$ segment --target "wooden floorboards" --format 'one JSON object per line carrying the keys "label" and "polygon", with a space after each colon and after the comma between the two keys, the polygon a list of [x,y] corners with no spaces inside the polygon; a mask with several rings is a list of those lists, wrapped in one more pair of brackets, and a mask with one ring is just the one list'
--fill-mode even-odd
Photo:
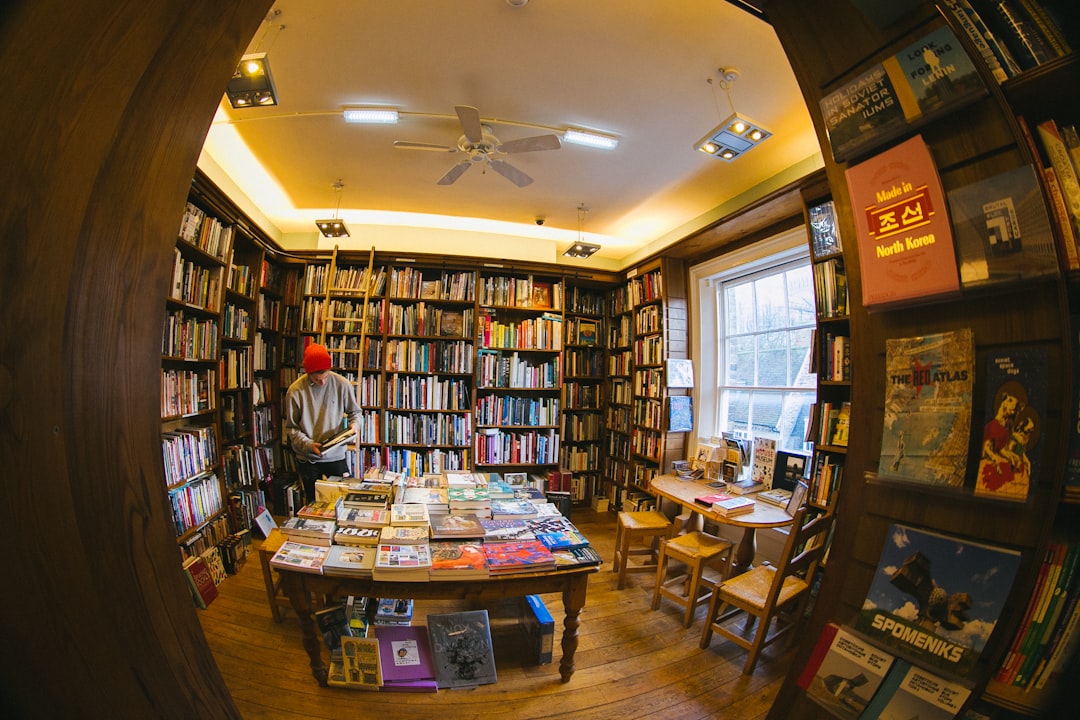
{"label": "wooden floorboards", "polygon": [[[543,596],[556,621],[555,662],[544,666],[528,665],[523,650],[526,644],[518,622],[519,604],[510,601],[488,609],[492,619],[498,682],[473,689],[442,690],[434,694],[387,692],[377,693],[320,687],[312,677],[295,615],[289,610],[280,624],[274,622],[267,602],[257,556],[251,555],[239,574],[229,577],[219,588],[219,597],[199,614],[207,640],[237,707],[247,720],[296,718],[331,719],[372,717],[399,720],[436,720],[452,706],[453,720],[517,720],[572,717],[576,720],[604,720],[733,718],[751,720],[765,717],[789,663],[789,653],[767,648],[752,677],[742,675],[745,651],[717,637],[706,651],[698,648],[705,608],[699,608],[696,621],[688,630],[681,627],[681,610],[665,600],[657,611],[650,611],[653,575],[632,574],[624,590],[617,590],[611,563],[616,515],[576,508],[572,517],[607,563],[590,580],[588,600],[583,612],[575,674],[569,683],[561,683],[558,671],[562,625],[561,598],[556,594]],[[424,614],[468,608],[444,602],[417,603],[415,624],[423,624]]]}

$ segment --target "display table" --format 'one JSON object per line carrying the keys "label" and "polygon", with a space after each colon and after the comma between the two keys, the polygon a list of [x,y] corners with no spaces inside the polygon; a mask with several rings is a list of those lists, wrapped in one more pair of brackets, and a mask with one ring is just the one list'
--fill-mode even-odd
{"label": "display table", "polygon": [[511,574],[480,579],[443,579],[420,582],[376,581],[372,579],[300,572],[294,570],[275,568],[280,575],[282,587],[299,619],[304,647],[308,654],[313,675],[321,685],[326,686],[328,669],[323,658],[324,642],[316,627],[312,601],[312,595],[353,596],[429,600],[493,601],[522,597],[533,594],[561,592],[565,613],[560,674],[563,682],[568,682],[575,671],[574,657],[578,644],[579,615],[585,604],[589,575],[598,571],[597,565],[549,572]]}
{"label": "display table", "polygon": [[[712,494],[723,493],[722,489],[711,488],[704,482],[680,479],[673,475],[658,475],[651,480],[650,489],[656,495],[676,503],[689,510],[696,529],[700,529],[704,519],[720,524],[743,528],[743,536],[737,547],[731,575],[747,571],[752,565],[756,549],[756,529],[785,527],[792,524],[793,518],[788,515],[785,509],[762,502],[755,501],[755,511],[729,517],[721,515],[695,502],[695,498]],[[744,496],[754,500],[754,494]]]}

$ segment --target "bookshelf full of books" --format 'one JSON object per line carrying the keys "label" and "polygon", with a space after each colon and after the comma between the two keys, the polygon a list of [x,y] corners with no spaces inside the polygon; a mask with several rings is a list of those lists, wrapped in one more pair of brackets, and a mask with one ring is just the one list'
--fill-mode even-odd
{"label": "bookshelf full of books", "polygon": [[218,420],[222,307],[227,265],[231,256],[234,228],[211,214],[193,198],[187,204],[178,232],[172,281],[165,303],[165,321],[163,330],[161,384],[162,454],[165,480],[177,541],[184,558],[198,556],[228,535],[220,446],[222,429]]}
{"label": "bookshelf full of books", "polygon": [[[1078,479],[1076,300],[1076,159],[1069,155],[1070,131],[1080,120],[1078,95],[1059,90],[1080,83],[1075,7],[1056,0],[946,0],[891,6],[828,0],[811,8],[793,0],[769,2],[769,18],[790,60],[818,131],[824,163],[824,185],[804,192],[818,295],[815,351],[818,393],[810,501],[838,511],[830,555],[805,637],[824,638],[839,628],[896,658],[879,689],[864,687],[859,694],[879,712],[901,707],[900,694],[937,686],[954,701],[920,706],[920,716],[1005,718],[1065,715],[1068,671],[1075,672],[1076,579],[1077,507],[1068,487]],[[806,641],[769,717],[818,718],[824,698],[814,681],[815,649]],[[815,235],[817,214],[831,201],[836,241]],[[932,598],[918,595],[921,586],[962,614],[933,619]],[[893,101],[860,107],[862,88],[886,88]],[[977,556],[988,557],[996,582],[975,587]],[[951,657],[923,653],[937,638],[952,644]],[[821,649],[827,662],[839,647],[834,638]],[[962,548],[965,565],[947,569]]]}
{"label": "bookshelf full of books", "polygon": [[568,278],[564,314],[563,393],[562,402],[560,467],[571,473],[571,495],[573,503],[584,503],[603,493],[600,480],[603,465],[604,415],[606,355],[602,341],[605,336],[606,292],[601,288],[592,288],[575,282]]}
{"label": "bookshelf full of books", "polygon": [[[406,471],[412,476],[449,471],[465,471],[470,468],[473,438],[473,386],[476,272],[470,269],[426,268],[404,265],[390,267],[388,282],[388,316],[386,321],[385,404],[383,467],[396,472]],[[369,401],[374,399],[372,389],[366,388]]]}
{"label": "bookshelf full of books", "polygon": [[[624,339],[624,329],[629,331],[629,368],[624,366],[625,348],[617,345],[612,348],[608,362],[627,372],[625,379],[613,380],[610,401],[622,400],[629,412],[609,415],[608,426],[618,426],[628,416],[628,457],[625,476],[617,472],[614,477],[621,477],[619,505],[630,495],[650,497],[649,484],[652,478],[671,469],[671,462],[685,458],[687,433],[692,430],[689,387],[671,387],[667,371],[668,361],[688,359],[688,321],[684,271],[681,259],[664,257],[628,271],[626,284],[626,314],[617,314],[614,306],[609,340],[620,344]],[[621,437],[609,441],[609,459],[617,469],[623,461],[612,454],[621,451]]]}
{"label": "bookshelf full of books", "polygon": [[558,465],[560,460],[560,422],[561,414],[564,286],[561,277],[524,273],[480,272],[477,289],[478,311],[476,333],[475,467],[479,469],[540,471]]}
{"label": "bookshelf full of books", "polygon": [[816,324],[811,362],[817,383],[817,401],[812,410],[808,440],[814,447],[808,480],[807,505],[822,511],[831,509],[842,481],[850,427],[851,387],[851,338],[848,308],[847,277],[844,269],[843,245],[833,200],[827,194],[827,188],[810,186],[804,190],[805,216],[810,246],[816,305]]}
{"label": "bookshelf full of books", "polygon": [[621,494],[630,475],[631,465],[630,439],[632,430],[631,413],[633,355],[633,321],[628,285],[620,284],[609,291],[606,342],[607,353],[606,364],[605,442],[605,472],[600,484],[599,495],[607,498],[612,509],[618,507]]}

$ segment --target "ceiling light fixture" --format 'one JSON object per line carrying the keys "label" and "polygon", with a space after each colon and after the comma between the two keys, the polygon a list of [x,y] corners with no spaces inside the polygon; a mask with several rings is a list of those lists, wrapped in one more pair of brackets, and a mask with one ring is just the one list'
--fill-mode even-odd
{"label": "ceiling light fixture", "polygon": [[[720,68],[719,86],[726,91],[732,114],[724,120],[695,144],[695,149],[728,162],[732,161],[773,135],[761,126],[736,112],[730,96],[730,89],[739,75],[738,70],[731,68]],[[706,80],[713,85],[713,78]]]}
{"label": "ceiling light fixture", "polygon": [[564,130],[562,138],[564,142],[602,149],[611,150],[617,147],[619,140],[614,136],[602,133],[576,128],[569,127]]}
{"label": "ceiling light fixture", "polygon": [[226,94],[232,107],[236,109],[255,107],[274,106],[278,104],[277,92],[272,79],[266,52],[244,55],[227,86]]}
{"label": "ceiling light fixture", "polygon": [[399,120],[399,112],[397,108],[383,107],[346,107],[343,112],[344,119],[346,123],[355,124],[397,124]]}
{"label": "ceiling light fixture", "polygon": [[578,240],[564,251],[563,255],[569,257],[583,259],[587,259],[600,249],[600,245],[584,242],[583,228],[584,218],[588,211],[584,203],[580,203],[578,207]]}
{"label": "ceiling light fixture", "polygon": [[338,212],[340,208],[341,196],[344,185],[340,179],[332,185],[337,194],[337,205],[332,219],[326,219],[316,220],[315,223],[323,236],[329,238],[349,237],[350,234],[343,220],[338,219]]}

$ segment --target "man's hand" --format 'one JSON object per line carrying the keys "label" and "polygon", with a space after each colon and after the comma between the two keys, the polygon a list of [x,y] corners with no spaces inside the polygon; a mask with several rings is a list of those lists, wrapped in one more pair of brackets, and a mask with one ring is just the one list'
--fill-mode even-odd
{"label": "man's hand", "polygon": [[321,457],[322,453],[321,443],[313,442],[312,445],[312,449],[315,454]]}

